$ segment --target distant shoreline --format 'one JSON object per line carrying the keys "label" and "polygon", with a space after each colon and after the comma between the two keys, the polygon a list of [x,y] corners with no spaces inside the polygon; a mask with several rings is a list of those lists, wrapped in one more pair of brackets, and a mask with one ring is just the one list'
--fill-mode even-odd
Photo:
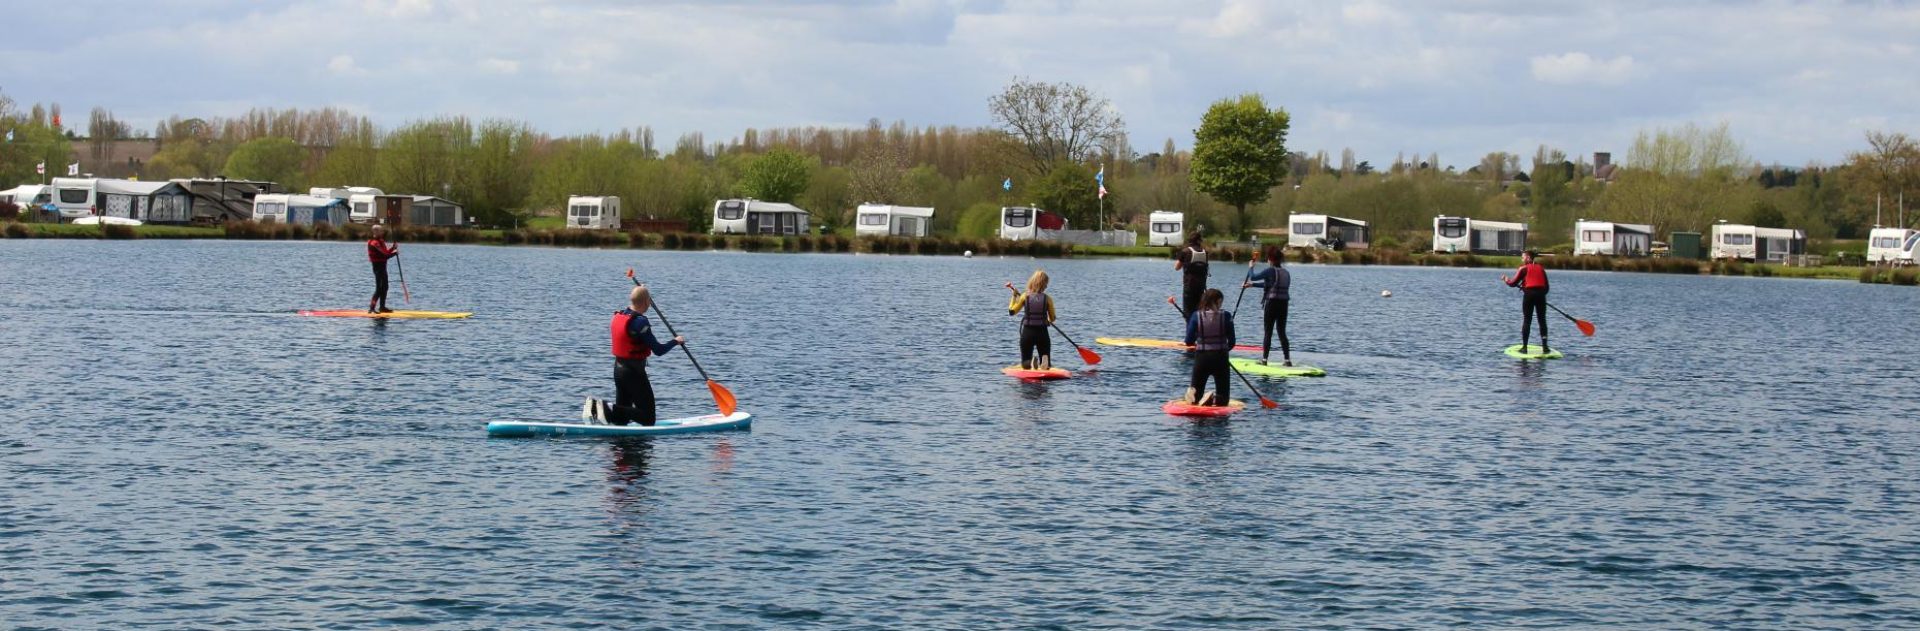
{"label": "distant shoreline", "polygon": [[[846,237],[838,235],[775,236],[638,233],[598,230],[526,228],[514,229],[478,229],[402,226],[393,231],[400,242],[590,247],[665,250],[735,250],[749,252],[800,252],[933,255],[1031,256],[1041,258],[1114,257],[1172,258],[1173,249],[1165,246],[1081,246],[1057,242],[945,237]],[[1706,261],[1671,258],[1622,258],[1591,256],[1549,256],[1540,260],[1549,269],[1680,274],[1824,279],[1920,286],[1920,270],[1908,268],[1830,266],[1796,267],[1728,261]],[[219,226],[109,226],[7,222],[0,232],[6,238],[143,240],[151,239],[360,241],[368,237],[364,226],[321,227],[234,222]],[[1289,250],[1287,259],[1294,263],[1474,268],[1517,268],[1519,257],[1414,252],[1385,248],[1362,250]],[[1242,264],[1252,255],[1252,247],[1215,247],[1220,262]]]}

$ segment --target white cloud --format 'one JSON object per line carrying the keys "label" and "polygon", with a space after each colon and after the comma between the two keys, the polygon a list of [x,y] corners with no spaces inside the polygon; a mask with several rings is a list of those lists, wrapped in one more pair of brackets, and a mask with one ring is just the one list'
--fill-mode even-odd
{"label": "white cloud", "polygon": [[327,70],[336,75],[348,76],[365,74],[365,70],[358,66],[354,58],[350,55],[334,55],[326,65]]}
{"label": "white cloud", "polygon": [[433,0],[364,0],[363,5],[366,12],[378,16],[402,19],[421,17],[430,14],[433,10]]}
{"label": "white cloud", "polygon": [[1583,52],[1571,52],[1561,55],[1534,56],[1530,62],[1531,72],[1534,79],[1545,83],[1572,84],[1618,85],[1627,82],[1634,70],[1633,57],[1624,55],[1608,60],[1596,59]]}
{"label": "white cloud", "polygon": [[479,65],[482,71],[493,74],[511,75],[519,73],[520,65],[519,61],[496,58],[488,58],[481,61]]}

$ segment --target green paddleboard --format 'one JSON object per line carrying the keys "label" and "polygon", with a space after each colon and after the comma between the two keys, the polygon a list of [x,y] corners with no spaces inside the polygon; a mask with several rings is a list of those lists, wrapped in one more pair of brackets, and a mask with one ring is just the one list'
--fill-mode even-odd
{"label": "green paddleboard", "polygon": [[1563,358],[1563,354],[1558,350],[1553,350],[1548,353],[1540,353],[1540,345],[1527,345],[1523,349],[1523,345],[1513,345],[1506,348],[1504,352],[1507,356],[1518,359],[1556,359]]}
{"label": "green paddleboard", "polygon": [[1278,360],[1262,366],[1256,359],[1234,357],[1229,359],[1230,364],[1241,371],[1250,375],[1280,377],[1325,376],[1325,371],[1317,367],[1300,365],[1290,366],[1283,366]]}

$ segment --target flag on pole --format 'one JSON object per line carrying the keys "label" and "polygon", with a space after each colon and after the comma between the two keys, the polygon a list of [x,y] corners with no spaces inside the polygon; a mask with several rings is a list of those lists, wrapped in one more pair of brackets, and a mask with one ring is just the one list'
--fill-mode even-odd
{"label": "flag on pole", "polygon": [[1002,187],[1004,191],[1010,191],[1012,186],[1010,176],[1003,181],[1003,185]]}
{"label": "flag on pole", "polygon": [[1098,198],[1103,199],[1108,193],[1104,185],[1104,165],[1102,165],[1099,171],[1096,175],[1096,181],[1098,189]]}
{"label": "flag on pole", "polygon": [[46,164],[43,160],[36,165],[36,175],[45,175],[46,171]]}
{"label": "flag on pole", "polygon": [[6,134],[6,141],[10,143],[14,140],[14,130],[9,129]]}
{"label": "flag on pole", "polygon": [[78,176],[80,173],[80,163],[73,163],[68,165],[67,170],[67,176]]}
{"label": "flag on pole", "polygon": [[52,126],[56,128],[61,127],[61,115],[55,112],[52,116]]}

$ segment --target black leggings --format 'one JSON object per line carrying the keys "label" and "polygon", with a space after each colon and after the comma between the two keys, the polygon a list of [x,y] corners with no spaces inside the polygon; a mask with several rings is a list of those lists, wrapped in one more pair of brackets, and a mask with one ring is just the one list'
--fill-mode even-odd
{"label": "black leggings", "polygon": [[1262,360],[1266,359],[1271,350],[1273,337],[1276,330],[1279,336],[1284,359],[1290,360],[1290,345],[1287,333],[1287,324],[1289,305],[1289,300],[1285,299],[1266,300],[1263,322],[1263,349]]}
{"label": "black leggings", "polygon": [[1020,338],[1021,368],[1037,368],[1036,356],[1049,358],[1049,365],[1051,352],[1050,337],[1046,326],[1026,325],[1022,327]]}
{"label": "black leggings", "polygon": [[1204,396],[1203,387],[1210,377],[1215,383],[1215,405],[1227,405],[1230,400],[1229,393],[1231,370],[1226,349],[1216,351],[1199,351],[1194,354],[1194,363],[1190,385],[1196,398]]}
{"label": "black leggings", "polygon": [[1183,317],[1190,317],[1197,308],[1202,294],[1206,288],[1205,278],[1201,277],[1197,280],[1190,280],[1184,283],[1182,297],[1182,311]]}
{"label": "black leggings", "polygon": [[615,425],[626,425],[636,422],[643,426],[651,426],[655,424],[657,414],[654,393],[646,371],[645,360],[615,359],[614,373],[616,392],[616,402],[612,407],[609,422]]}
{"label": "black leggings", "polygon": [[378,308],[386,308],[386,302],[389,285],[387,267],[384,261],[382,262],[372,263],[372,267],[376,285],[375,291],[369,303],[369,309],[374,308],[377,304]]}
{"label": "black leggings", "polygon": [[1547,290],[1523,290],[1523,296],[1522,345],[1526,344],[1529,337],[1532,320],[1538,320],[1542,346],[1547,346],[1548,333],[1546,311],[1546,302]]}

